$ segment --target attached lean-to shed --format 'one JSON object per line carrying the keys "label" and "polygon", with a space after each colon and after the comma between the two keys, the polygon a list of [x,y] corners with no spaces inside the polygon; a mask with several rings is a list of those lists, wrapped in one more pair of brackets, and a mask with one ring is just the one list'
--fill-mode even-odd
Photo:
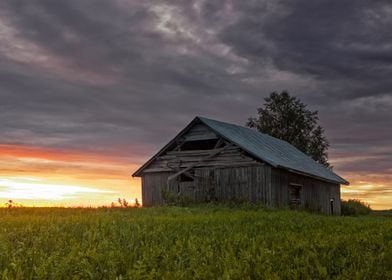
{"label": "attached lean-to shed", "polygon": [[198,202],[221,201],[244,201],[261,202],[269,206],[278,207],[305,208],[323,213],[339,215],[341,206],[340,197],[340,184],[348,184],[348,182],[330,170],[303,153],[293,146],[286,142],[249,128],[201,117],[196,117],[172,140],[155,155],[137,170],[132,176],[142,177],[142,199],[144,207],[163,204],[168,197],[180,197],[188,201]]}

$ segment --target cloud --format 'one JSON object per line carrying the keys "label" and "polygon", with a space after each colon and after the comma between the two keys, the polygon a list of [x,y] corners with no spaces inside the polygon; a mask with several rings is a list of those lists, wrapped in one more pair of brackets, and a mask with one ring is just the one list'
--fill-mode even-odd
{"label": "cloud", "polygon": [[[368,163],[388,171],[392,167],[383,157],[392,151],[391,111],[392,65],[391,52],[392,4],[388,1],[340,1],[332,3],[320,0],[274,1],[129,1],[125,0],[65,1],[42,0],[36,1],[5,0],[0,2],[0,143],[115,154],[119,156],[129,154],[135,155],[134,161],[141,162],[164,144],[197,114],[242,124],[262,105],[264,97],[274,90],[288,90],[320,113],[320,119],[331,141],[330,157],[341,163],[335,165],[335,171],[364,172]],[[359,152],[373,160],[342,162],[340,156],[351,157]]]}
{"label": "cloud", "polygon": [[0,198],[4,198],[37,200],[60,200],[76,198],[85,195],[109,194],[113,193],[112,191],[78,186],[68,185],[61,185],[57,184],[53,185],[49,184],[45,184],[31,180],[26,179],[17,181],[6,179],[0,179]]}

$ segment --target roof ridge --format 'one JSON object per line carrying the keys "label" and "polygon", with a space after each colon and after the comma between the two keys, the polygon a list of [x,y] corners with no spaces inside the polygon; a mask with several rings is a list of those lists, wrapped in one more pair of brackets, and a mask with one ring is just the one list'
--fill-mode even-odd
{"label": "roof ridge", "polygon": [[234,126],[238,127],[242,129],[246,129],[250,131],[252,131],[252,133],[258,133],[263,135],[264,136],[270,137],[277,140],[294,147],[297,149],[299,149],[285,140],[272,136],[267,133],[265,133],[249,127],[237,124],[226,122],[218,120],[205,117],[201,116],[196,116],[196,118],[210,120],[210,121],[214,121],[220,123],[226,124],[227,125]]}

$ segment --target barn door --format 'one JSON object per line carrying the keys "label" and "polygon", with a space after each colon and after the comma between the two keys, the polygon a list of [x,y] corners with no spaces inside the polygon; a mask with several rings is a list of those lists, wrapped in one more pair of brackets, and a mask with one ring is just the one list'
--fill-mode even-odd
{"label": "barn door", "polygon": [[194,170],[192,173],[192,171],[185,174],[181,174],[181,175],[177,177],[178,183],[178,187],[179,195],[180,195],[187,200],[191,201],[195,201],[196,185],[194,174]]}
{"label": "barn door", "polygon": [[301,197],[302,185],[290,183],[289,188],[289,205],[291,209],[299,209],[301,206]]}

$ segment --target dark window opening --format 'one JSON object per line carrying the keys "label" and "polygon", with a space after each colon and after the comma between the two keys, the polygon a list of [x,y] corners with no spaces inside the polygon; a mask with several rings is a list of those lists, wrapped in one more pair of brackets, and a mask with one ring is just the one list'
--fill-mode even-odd
{"label": "dark window opening", "polygon": [[194,181],[194,177],[192,177],[194,174],[195,173],[191,171],[189,172],[180,174],[179,178],[179,182],[192,182]]}
{"label": "dark window opening", "polygon": [[214,149],[218,141],[218,139],[210,139],[206,140],[188,141],[181,146],[181,150],[183,151],[194,150],[205,150]]}

